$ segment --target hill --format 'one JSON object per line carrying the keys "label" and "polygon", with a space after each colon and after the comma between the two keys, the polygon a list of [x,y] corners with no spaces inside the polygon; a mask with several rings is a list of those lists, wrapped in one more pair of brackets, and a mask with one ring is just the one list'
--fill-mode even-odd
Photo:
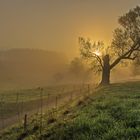
{"label": "hill", "polygon": [[41,85],[43,85],[41,86],[49,84],[54,81],[53,77],[54,78],[53,76],[60,71],[64,70],[68,62],[68,61],[65,55],[60,53],[42,50],[24,49],[11,49],[13,50],[0,51],[0,88],[7,88],[5,89],[12,88],[26,88],[35,87]]}
{"label": "hill", "polygon": [[29,125],[26,131],[23,130],[23,126],[14,126],[10,129],[5,130],[2,134],[0,138],[4,140],[10,140],[10,139],[14,140],[18,139],[31,140],[37,140],[41,139],[46,140],[101,140],[121,140],[119,139],[128,140],[135,140],[140,139],[140,82],[131,82],[129,83],[117,84],[113,84],[109,86],[96,89],[90,91],[90,96],[86,91],[84,96],[73,101],[64,108],[62,109],[58,109],[56,113],[50,114],[48,115],[47,113],[43,115],[43,123],[40,128],[40,116],[31,118]]}

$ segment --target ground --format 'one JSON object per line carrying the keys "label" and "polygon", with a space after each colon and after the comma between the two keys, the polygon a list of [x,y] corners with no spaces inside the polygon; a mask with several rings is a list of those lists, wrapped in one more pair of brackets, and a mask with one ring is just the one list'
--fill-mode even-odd
{"label": "ground", "polygon": [[[64,107],[56,109],[48,113],[44,114],[42,119],[40,119],[40,115],[35,116],[35,115],[31,117],[26,131],[23,130],[23,126],[18,125],[11,128],[6,129],[1,135],[0,139],[5,140],[18,140],[16,139],[23,140],[21,139],[28,140],[40,140],[38,139],[47,140],[136,140],[140,139],[140,82],[126,82],[128,83],[114,84],[109,86],[96,89],[90,91],[90,94],[85,93],[85,95],[75,100],[71,101],[71,103]],[[42,125],[39,123],[42,122]]]}

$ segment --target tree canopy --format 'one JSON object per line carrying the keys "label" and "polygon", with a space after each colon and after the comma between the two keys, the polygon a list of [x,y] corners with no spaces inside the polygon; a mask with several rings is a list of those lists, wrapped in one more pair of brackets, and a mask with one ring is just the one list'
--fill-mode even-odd
{"label": "tree canopy", "polygon": [[[116,65],[125,60],[134,60],[139,57],[140,57],[140,6],[138,6],[136,7],[120,17],[118,20],[118,22],[120,26],[114,30],[112,42],[110,45],[111,46],[105,46],[103,42],[99,41],[100,42],[93,42],[89,39],[86,39],[82,37],[79,38],[80,46],[80,50],[82,57],[90,61],[92,66],[95,71],[99,71],[103,73],[104,76],[113,69]],[[108,76],[110,75],[109,73]]]}

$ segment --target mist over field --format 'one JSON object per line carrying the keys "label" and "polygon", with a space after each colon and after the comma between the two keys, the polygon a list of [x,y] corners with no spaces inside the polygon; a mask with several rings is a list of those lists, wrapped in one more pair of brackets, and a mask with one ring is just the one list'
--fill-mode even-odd
{"label": "mist over field", "polygon": [[0,73],[1,80],[0,81],[0,88],[29,88],[36,87],[41,85],[43,86],[51,84],[55,78],[55,74],[59,72],[59,71],[63,71],[66,69],[68,62],[68,61],[67,57],[63,54],[55,52],[40,50],[34,49],[36,50],[30,49],[12,49],[10,50],[4,51],[0,51],[0,62],[1,66]]}
{"label": "mist over field", "polygon": [[[35,49],[9,49],[11,50],[0,51],[0,62],[1,66],[0,73],[0,89],[10,89],[31,88],[41,86],[55,85],[75,83],[79,84],[91,82],[97,84],[100,80],[100,75],[96,75],[84,61],[80,58],[75,58],[71,59],[66,56],[66,54],[59,52],[50,51]],[[114,82],[118,82],[124,80],[129,80],[138,77],[139,73],[139,66],[135,66],[131,65],[126,67],[124,66],[117,66],[119,67],[112,71],[112,77],[111,81]]]}
{"label": "mist over field", "polygon": [[91,77],[88,76],[86,71],[88,71],[88,70],[84,64],[82,64],[81,59],[78,63],[74,64],[72,64],[71,60],[63,53],[59,52],[42,50],[36,49],[9,49],[11,50],[6,50],[0,51],[0,62],[1,66],[0,73],[0,89],[14,89],[19,88],[17,89],[24,88],[33,88],[41,86],[57,85],[75,83],[81,83],[85,82],[89,79],[91,79],[92,75],[90,75]]}
{"label": "mist over field", "polygon": [[[78,82],[82,83],[91,81],[97,83],[100,81],[100,76],[95,74],[88,70],[87,66],[80,68],[80,65],[74,67],[78,67],[77,71],[72,68],[71,61],[76,57],[80,57],[79,52],[79,45],[78,38],[81,36],[88,38],[88,37],[94,41],[98,41],[100,40],[104,42],[106,46],[110,45],[112,38],[112,33],[114,29],[118,26],[116,21],[118,16],[127,11],[130,7],[134,7],[135,5],[140,4],[138,0],[122,1],[116,2],[109,1],[108,3],[99,1],[79,1],[81,0],[73,1],[63,1],[65,0],[55,1],[57,0],[47,1],[41,0],[40,2],[36,0],[26,1],[9,0],[7,1],[0,1],[0,12],[1,20],[0,31],[1,29],[0,38],[0,62],[1,66],[0,71],[0,88],[23,88],[41,86],[39,85],[45,86],[46,85]],[[112,76],[112,81],[117,80],[119,81],[122,77],[122,75],[126,78],[133,74],[133,68],[129,69],[123,68],[125,70],[114,70],[114,75],[120,74],[120,77],[116,76]],[[78,72],[81,68],[81,72]],[[88,72],[88,75],[84,74]],[[121,3],[121,6],[118,4]],[[113,10],[113,12],[109,12]]]}

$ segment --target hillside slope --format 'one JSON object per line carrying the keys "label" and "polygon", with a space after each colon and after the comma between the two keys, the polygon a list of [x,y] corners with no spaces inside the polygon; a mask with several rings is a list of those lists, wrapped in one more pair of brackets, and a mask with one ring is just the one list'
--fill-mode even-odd
{"label": "hillside slope", "polygon": [[57,114],[49,115],[49,117],[45,114],[43,118],[43,127],[40,133],[39,123],[32,118],[29,126],[27,131],[23,133],[23,127],[14,127],[5,131],[0,138],[4,140],[10,140],[10,139],[14,140],[18,139],[23,140],[21,139],[28,140],[40,140],[38,139],[47,140],[135,140],[140,139],[140,82],[130,82],[132,83],[115,84],[102,88],[91,91],[90,95],[85,94],[85,96],[78,100],[73,102],[57,112]]}
{"label": "hillside slope", "polygon": [[0,88],[7,88],[5,89],[12,88],[26,88],[35,87],[41,85],[47,85],[54,81],[54,75],[59,72],[64,71],[68,62],[66,56],[60,53],[43,50],[23,49],[10,49],[12,50],[0,51]]}

